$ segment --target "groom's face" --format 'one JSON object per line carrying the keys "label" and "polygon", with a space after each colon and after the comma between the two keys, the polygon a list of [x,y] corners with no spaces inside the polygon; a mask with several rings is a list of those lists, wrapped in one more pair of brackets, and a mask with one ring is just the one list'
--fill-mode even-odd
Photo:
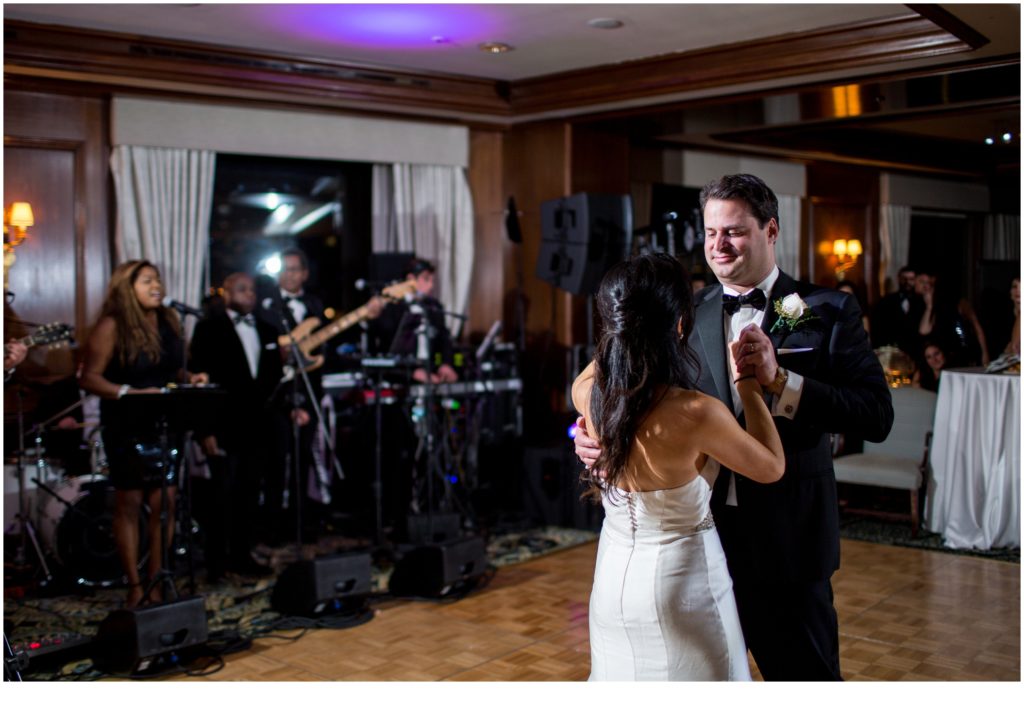
{"label": "groom's face", "polygon": [[759,225],[749,206],[741,200],[726,200],[712,199],[707,201],[704,211],[705,239],[705,254],[709,265],[719,281],[741,292],[746,292],[767,276],[775,264],[774,244],[778,234],[778,227],[775,219],[770,219],[763,227]]}

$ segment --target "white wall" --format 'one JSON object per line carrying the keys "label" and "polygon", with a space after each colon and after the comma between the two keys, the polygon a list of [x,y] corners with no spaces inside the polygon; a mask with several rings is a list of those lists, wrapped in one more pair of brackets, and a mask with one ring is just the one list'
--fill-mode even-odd
{"label": "white wall", "polygon": [[903,174],[883,173],[880,179],[880,203],[950,211],[986,212],[990,211],[990,194],[987,186],[983,184],[950,181]]}
{"label": "white wall", "polygon": [[240,107],[183,101],[115,97],[112,106],[112,144],[208,150],[227,153],[385,163],[407,163],[467,167],[469,159],[468,127],[460,126],[266,108]]}
{"label": "white wall", "polygon": [[701,188],[708,182],[727,174],[746,173],[756,175],[766,182],[777,195],[806,196],[806,170],[804,166],[785,161],[727,154],[722,154],[700,151],[684,151],[682,158],[682,184],[689,187]]}

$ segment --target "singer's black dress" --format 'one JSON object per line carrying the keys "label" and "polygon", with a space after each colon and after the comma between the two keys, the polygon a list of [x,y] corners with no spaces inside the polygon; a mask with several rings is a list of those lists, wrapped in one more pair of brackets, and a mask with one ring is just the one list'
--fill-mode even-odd
{"label": "singer's black dress", "polygon": [[[172,425],[167,436],[168,469],[164,469],[164,453],[159,425],[163,413],[158,403],[158,397],[150,395],[100,401],[100,412],[104,449],[108,460],[110,481],[115,488],[129,490],[158,487],[163,476],[169,485],[176,484],[178,467],[182,453],[179,439]],[[163,387],[176,380],[183,366],[184,340],[160,317],[158,330],[161,342],[160,358],[155,362],[144,353],[128,364],[122,363],[116,352],[103,373],[105,379],[119,385],[127,384],[134,388]]]}

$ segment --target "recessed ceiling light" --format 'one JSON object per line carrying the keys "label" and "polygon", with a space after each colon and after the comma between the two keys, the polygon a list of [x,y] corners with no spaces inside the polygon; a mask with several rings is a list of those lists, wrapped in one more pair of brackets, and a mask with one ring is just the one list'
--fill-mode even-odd
{"label": "recessed ceiling light", "polygon": [[620,28],[624,25],[622,21],[612,18],[596,18],[588,21],[587,25],[593,28],[604,29],[615,29]]}
{"label": "recessed ceiling light", "polygon": [[451,40],[447,37],[440,35],[436,35],[431,37],[431,42],[439,44],[445,44],[450,43]]}
{"label": "recessed ceiling light", "polygon": [[485,52],[494,54],[505,53],[514,50],[514,47],[508,44],[501,42],[485,42],[478,45],[478,49]]}
{"label": "recessed ceiling light", "polygon": [[986,137],[984,140],[985,144],[989,145],[993,145],[995,140],[991,137]]}

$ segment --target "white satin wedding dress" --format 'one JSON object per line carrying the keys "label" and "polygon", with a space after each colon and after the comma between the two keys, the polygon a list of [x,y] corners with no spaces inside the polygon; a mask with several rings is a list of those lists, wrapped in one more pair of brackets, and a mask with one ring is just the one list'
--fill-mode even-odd
{"label": "white satin wedding dress", "polygon": [[700,477],[673,489],[630,493],[615,489],[604,495],[605,516],[598,549],[594,583],[590,601],[591,680],[750,680],[750,670],[726,561],[710,512],[710,487],[705,478]]}

